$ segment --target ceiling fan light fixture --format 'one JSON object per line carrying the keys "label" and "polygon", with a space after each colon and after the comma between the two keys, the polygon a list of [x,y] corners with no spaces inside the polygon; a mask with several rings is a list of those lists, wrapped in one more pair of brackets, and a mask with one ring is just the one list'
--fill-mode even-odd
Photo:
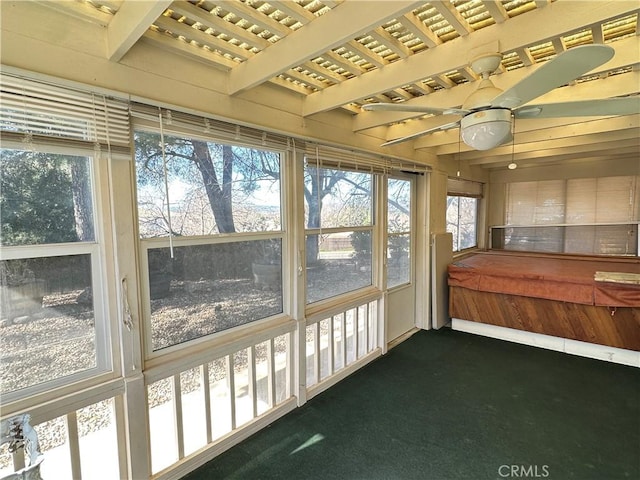
{"label": "ceiling fan light fixture", "polygon": [[475,112],[464,117],[461,119],[462,138],[465,144],[477,150],[488,150],[502,144],[511,138],[511,112],[507,109],[489,109]]}

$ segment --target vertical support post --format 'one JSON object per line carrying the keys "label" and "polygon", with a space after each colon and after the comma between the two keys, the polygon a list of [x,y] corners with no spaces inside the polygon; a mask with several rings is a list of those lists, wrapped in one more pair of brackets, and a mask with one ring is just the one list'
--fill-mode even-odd
{"label": "vertical support post", "polygon": [[182,408],[182,396],[180,380],[180,374],[175,374],[172,378],[172,383],[174,399],[173,405],[174,407],[173,413],[174,417],[174,423],[178,452],[178,459],[184,458],[184,434]]}
{"label": "vertical support post", "polygon": [[344,369],[347,365],[347,343],[346,320],[346,311],[341,314],[341,326],[342,346],[341,350],[342,360],[342,366]]}
{"label": "vertical support post", "polygon": [[149,428],[149,415],[146,389],[142,373],[136,376],[125,378],[124,408],[125,412],[125,433],[127,457],[129,459],[128,474],[128,479],[147,478],[151,477],[151,464]]}
{"label": "vertical support post", "polygon": [[320,322],[316,322],[313,326],[314,330],[314,346],[315,350],[314,359],[314,366],[315,384],[319,383],[321,379],[321,347],[320,326]]}
{"label": "vertical support post", "polygon": [[306,372],[307,368],[306,347],[306,320],[305,316],[306,302],[306,250],[304,216],[304,209],[299,207],[304,205],[304,152],[302,148],[298,150],[293,139],[292,145],[285,158],[284,180],[285,190],[285,207],[291,222],[286,226],[289,249],[289,259],[296,259],[290,263],[288,271],[291,276],[290,290],[291,294],[291,315],[296,321],[296,329],[294,335],[288,343],[291,361],[290,366],[290,380],[288,390],[297,396],[298,407],[306,403],[307,395]]}
{"label": "vertical support post", "polygon": [[328,374],[329,376],[333,375],[335,369],[334,360],[334,320],[333,315],[328,319],[328,343],[327,347],[328,361]]}
{"label": "vertical support post", "polygon": [[[414,231],[412,233],[413,252],[415,252],[415,276],[416,292],[430,292],[431,287],[430,278],[429,214],[430,202],[430,197],[428,189],[428,182],[431,177],[430,172],[416,177],[415,186],[415,211],[416,218]],[[430,314],[430,295],[416,295],[415,300],[416,327],[423,329],[431,329]]]}
{"label": "vertical support post", "polygon": [[255,366],[256,356],[255,345],[253,345],[247,349],[248,359],[247,358],[248,380],[248,395],[251,400],[252,410],[252,418],[257,417],[257,393],[256,370],[256,364]]}
{"label": "vertical support post", "polygon": [[232,431],[236,429],[236,400],[234,368],[234,363],[233,354],[229,354],[226,358],[227,373],[227,379],[229,391],[230,406],[231,416],[231,429]]}
{"label": "vertical support post", "polygon": [[[109,304],[110,312],[108,318],[114,319],[111,327],[113,336],[111,346],[114,353],[114,368],[124,376],[125,392],[122,397],[116,397],[115,409],[120,467],[123,478],[134,479],[151,477],[151,461],[147,396],[142,369],[144,355],[142,337],[143,310],[138,300],[143,297],[139,291],[140,279],[138,269],[138,251],[135,230],[130,227],[135,223],[134,215],[136,204],[134,196],[135,186],[135,162],[108,159],[97,163],[102,191],[109,192],[110,209],[112,213],[112,221],[107,231],[110,235],[110,242],[106,249],[111,262],[107,262],[113,270],[112,274],[119,284],[125,278],[128,287],[125,292],[119,288],[114,288],[114,293],[108,297],[118,300]],[[131,318],[126,318],[127,304]]]}
{"label": "vertical support post", "polygon": [[212,430],[211,407],[211,400],[209,376],[209,367],[208,363],[204,363],[200,368],[200,373],[201,383],[203,390],[203,397],[205,412],[205,418],[206,438],[207,444],[212,443]]}
{"label": "vertical support post", "polygon": [[268,383],[268,400],[269,408],[275,407],[277,402],[276,394],[277,390],[276,376],[275,351],[274,339],[272,337],[268,343],[268,350],[267,354],[268,358],[268,375],[267,379]]}
{"label": "vertical support post", "polygon": [[79,442],[79,438],[77,420],[77,414],[75,410],[66,415],[67,435],[68,439],[72,478],[80,480],[82,478],[81,467]]}

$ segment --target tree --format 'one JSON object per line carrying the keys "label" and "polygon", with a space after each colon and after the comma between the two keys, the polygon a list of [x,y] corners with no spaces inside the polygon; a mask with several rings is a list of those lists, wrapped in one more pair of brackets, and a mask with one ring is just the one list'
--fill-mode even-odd
{"label": "tree", "polygon": [[88,162],[82,160],[78,161],[70,161],[70,167],[71,185],[72,191],[76,234],[79,241],[92,241],[94,238],[94,228],[92,202],[92,195],[89,175]]}
{"label": "tree", "polygon": [[[148,228],[151,236],[169,233],[167,216],[171,212],[172,235],[181,235],[187,218],[203,217],[201,224],[205,224],[198,190],[204,189],[208,205],[218,233],[232,233],[238,231],[239,212],[243,210],[243,199],[247,199],[266,182],[276,183],[280,178],[279,154],[265,150],[225,145],[186,137],[164,136],[164,156],[159,134],[149,132],[135,132],[139,208],[145,211],[139,215],[141,224]],[[348,185],[350,190],[370,195],[371,185],[359,185],[348,171],[308,167],[305,172],[304,193],[308,208],[307,228],[320,228],[324,198],[338,190],[339,184]],[[158,203],[158,196],[165,198],[164,181],[165,173],[173,181],[186,180],[192,188],[183,198],[179,209],[175,204]],[[254,209],[239,227],[253,231],[268,229],[271,222]],[[310,235],[307,239],[307,262],[311,264],[317,261],[319,248],[317,235]],[[149,186],[155,186],[154,194],[146,196],[141,192]],[[201,234],[199,229],[190,229]],[[179,214],[179,222],[174,221]]]}
{"label": "tree", "polygon": [[[204,189],[210,209],[218,233],[232,233],[237,231],[236,218],[234,209],[242,202],[242,197],[250,194],[259,188],[259,182],[268,178],[273,182],[279,179],[279,156],[273,152],[214,143],[196,139],[168,136],[164,136],[164,157],[159,135],[147,132],[136,132],[136,158],[139,186],[151,185],[164,186],[165,168],[167,174],[179,179],[186,179],[190,185],[196,185],[193,179],[197,176],[200,180],[197,184]],[[183,232],[173,230],[171,234],[178,235]],[[192,192],[194,200],[197,196],[196,192]],[[167,209],[164,204],[163,217]],[[151,219],[152,223],[159,223]]]}
{"label": "tree", "polygon": [[235,229],[233,217],[231,184],[233,176],[233,171],[234,155],[231,146],[225,145],[222,146],[222,183],[220,183],[213,164],[208,144],[202,141],[192,140],[193,152],[192,158],[201,174],[208,198],[220,233],[230,233],[235,232]]}
{"label": "tree", "polygon": [[[336,172],[316,167],[307,167],[306,172],[304,194],[307,204],[308,209],[307,228],[312,229],[319,228],[321,224],[322,202],[324,198],[332,192],[340,180],[344,178],[344,171],[338,171]],[[318,261],[319,248],[318,235],[308,235],[306,241],[306,255],[307,265],[311,265]]]}
{"label": "tree", "polygon": [[0,238],[3,245],[43,244],[50,243],[73,242],[80,240],[93,239],[93,226],[90,189],[87,166],[88,159],[83,158],[15,150],[2,150],[0,165],[0,187],[2,194],[0,201],[1,231]]}

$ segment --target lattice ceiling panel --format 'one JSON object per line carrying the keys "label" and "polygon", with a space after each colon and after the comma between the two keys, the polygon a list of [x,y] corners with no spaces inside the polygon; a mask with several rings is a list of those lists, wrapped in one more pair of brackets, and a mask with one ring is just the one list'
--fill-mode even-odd
{"label": "lattice ceiling panel", "polygon": [[[488,27],[504,22],[537,9],[545,3],[540,0],[453,0],[445,2],[434,0],[423,4],[399,17],[392,19],[286,71],[278,73],[272,81],[306,95],[321,91],[351,79],[377,70]],[[220,68],[229,70],[245,62],[339,6],[342,0],[271,0],[177,0],[150,26],[150,30],[183,45],[196,56],[209,60]],[[596,25],[591,25],[540,43],[532,44],[516,52],[503,52],[502,70],[506,72],[549,60],[564,50],[591,43],[611,43],[637,34],[637,13]],[[476,80],[475,74],[466,66],[457,70],[444,72],[386,91],[347,103],[343,107],[352,110],[366,102],[385,101],[401,102]],[[123,0],[75,0],[76,8],[93,11],[103,21],[115,15],[123,4]],[[69,2],[63,2],[68,10]]]}

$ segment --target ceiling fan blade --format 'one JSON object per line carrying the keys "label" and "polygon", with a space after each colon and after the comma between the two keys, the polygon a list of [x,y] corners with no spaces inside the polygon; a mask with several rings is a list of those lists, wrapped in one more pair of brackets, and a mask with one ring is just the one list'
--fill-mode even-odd
{"label": "ceiling fan blade", "polygon": [[567,102],[547,104],[527,105],[514,110],[513,112],[516,118],[522,119],[529,118],[549,118],[583,116],[601,116],[628,115],[636,113],[640,113],[640,97],[635,96],[633,97],[628,97]]}
{"label": "ceiling fan blade", "polygon": [[385,142],[380,146],[388,146],[393,145],[414,139],[420,137],[424,135],[438,131],[444,131],[453,128],[459,127],[460,123],[460,120],[445,124],[425,130],[403,137],[398,138]]}
{"label": "ceiling fan blade", "polygon": [[573,48],[562,53],[542,66],[513,86],[500,94],[491,101],[492,107],[516,108],[556,88],[566,84],[574,80],[611,59],[615,52],[612,47],[604,45],[584,45]]}
{"label": "ceiling fan blade", "polygon": [[376,103],[372,104],[366,104],[362,106],[363,110],[368,111],[383,111],[406,112],[424,113],[425,114],[441,115],[453,114],[464,115],[470,112],[469,110],[456,108],[442,108],[414,105],[403,103]]}

